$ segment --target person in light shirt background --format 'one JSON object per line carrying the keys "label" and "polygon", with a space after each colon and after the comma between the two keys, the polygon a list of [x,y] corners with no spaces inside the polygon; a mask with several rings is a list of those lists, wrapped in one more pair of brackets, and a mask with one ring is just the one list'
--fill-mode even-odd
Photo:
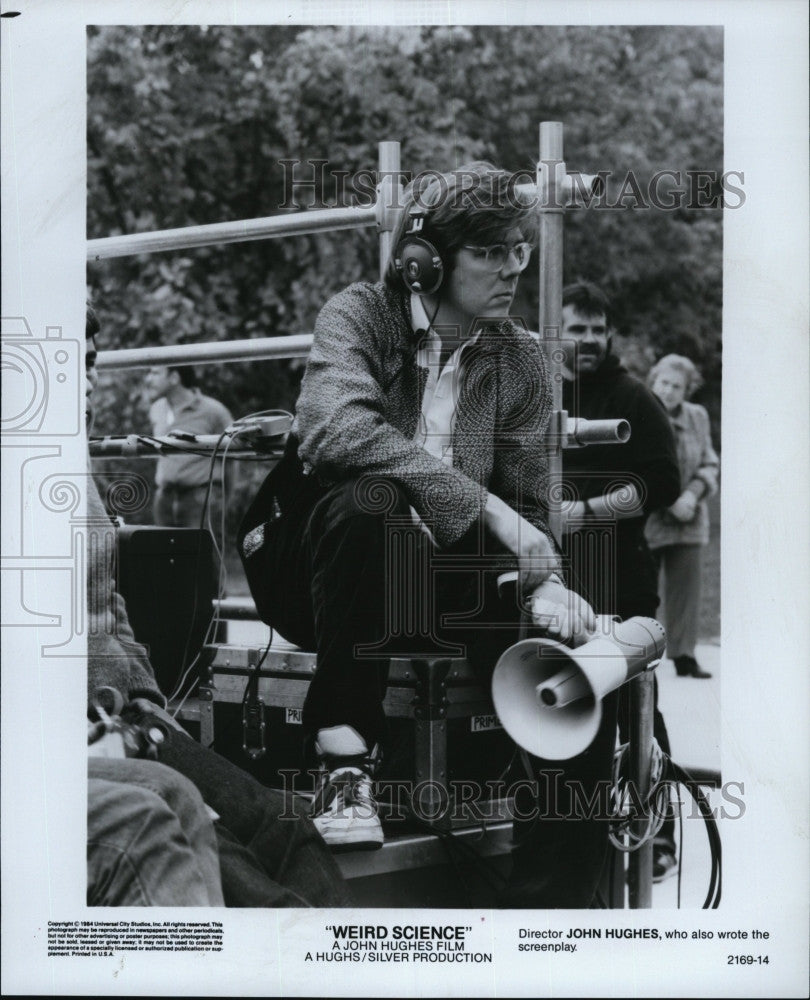
{"label": "person in light shirt background", "polygon": [[670,353],[662,358],[650,371],[649,384],[666,409],[675,435],[681,476],[681,493],[673,505],[650,514],[645,530],[648,544],[659,560],[664,623],[667,635],[667,652],[675,667],[678,676],[705,679],[712,676],[698,664],[695,656],[700,612],[703,551],[709,540],[710,527],[707,500],[718,488],[719,459],[712,445],[709,418],[705,408],[688,400],[702,382],[699,371],[688,358]]}
{"label": "person in light shirt background", "polygon": [[[150,407],[149,416],[155,436],[164,436],[176,432],[207,435],[219,434],[232,423],[231,413],[221,402],[200,392],[194,368],[190,366],[173,367],[153,366],[146,374],[144,384]],[[154,511],[155,524],[166,527],[200,527],[205,505],[211,460],[205,456],[179,452],[162,456],[157,460]],[[220,469],[217,463],[208,501],[212,524],[219,524],[222,503]]]}

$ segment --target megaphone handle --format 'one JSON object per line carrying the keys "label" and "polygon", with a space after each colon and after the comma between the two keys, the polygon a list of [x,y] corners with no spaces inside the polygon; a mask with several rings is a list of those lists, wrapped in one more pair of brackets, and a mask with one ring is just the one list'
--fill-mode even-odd
{"label": "megaphone handle", "polygon": [[519,620],[518,641],[521,641],[528,638],[529,627],[533,622],[531,611],[522,607]]}
{"label": "megaphone handle", "polygon": [[611,634],[610,623],[618,623],[622,620],[617,615],[601,614],[596,616],[594,628],[587,633],[585,641],[589,641],[597,637]]}
{"label": "megaphone handle", "polygon": [[[510,570],[500,573],[497,579],[497,587],[499,596],[503,599],[505,595],[507,586],[517,588],[518,584],[519,574],[518,570]],[[518,642],[528,637],[528,630],[533,621],[531,613],[531,609],[520,602],[521,608],[518,625]]]}

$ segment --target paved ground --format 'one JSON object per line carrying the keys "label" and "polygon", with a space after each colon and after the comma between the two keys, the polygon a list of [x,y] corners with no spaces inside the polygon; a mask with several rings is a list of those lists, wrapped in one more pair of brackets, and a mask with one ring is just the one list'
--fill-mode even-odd
{"label": "paved ground", "polygon": [[[713,674],[712,678],[702,680],[678,677],[671,662],[666,660],[657,668],[659,687],[659,704],[664,715],[670,737],[673,760],[687,770],[709,770],[720,772],[721,757],[720,742],[720,668],[721,652],[719,642],[698,645],[695,656],[703,668]],[[680,885],[680,907],[693,910],[702,906],[708,889],[711,867],[711,859],[705,825],[692,802],[682,792],[682,861]],[[674,908],[679,905],[678,878],[676,873],[666,881],[653,886],[653,908]],[[712,808],[716,808],[721,798],[718,790],[704,790]]]}
{"label": "paved ground", "polygon": [[664,716],[670,738],[673,760],[687,770],[693,768],[720,770],[720,648],[719,641],[713,644],[705,643],[697,646],[696,657],[702,668],[714,674],[710,680],[677,677],[672,663],[665,659],[657,669],[659,692],[659,705]]}

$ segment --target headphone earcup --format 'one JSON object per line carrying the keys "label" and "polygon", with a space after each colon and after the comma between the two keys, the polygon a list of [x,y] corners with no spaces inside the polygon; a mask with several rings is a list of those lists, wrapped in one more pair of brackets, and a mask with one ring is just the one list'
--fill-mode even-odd
{"label": "headphone earcup", "polygon": [[440,254],[434,245],[425,239],[408,234],[398,243],[394,256],[394,265],[407,289],[416,294],[423,295],[435,293],[441,285],[444,274],[444,267]]}

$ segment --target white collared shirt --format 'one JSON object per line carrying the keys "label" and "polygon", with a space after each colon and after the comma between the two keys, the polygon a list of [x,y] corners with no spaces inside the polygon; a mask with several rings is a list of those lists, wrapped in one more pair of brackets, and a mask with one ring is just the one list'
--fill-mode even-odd
{"label": "white collared shirt", "polygon": [[[453,453],[452,440],[460,391],[459,373],[461,357],[466,348],[478,339],[480,332],[462,342],[441,368],[441,339],[433,328],[426,314],[422,300],[413,292],[410,300],[412,329],[416,332],[426,331],[418,350],[416,360],[419,366],[428,369],[428,377],[423,398],[421,412],[413,440],[447,465],[453,466]],[[435,545],[435,538],[412,506],[411,513],[415,524],[419,524]],[[499,583],[518,578],[518,570],[502,573],[499,577]],[[500,508],[496,509],[496,517],[501,520]],[[540,335],[532,334],[538,340]]]}
{"label": "white collared shirt", "polygon": [[447,465],[453,466],[453,451],[452,440],[460,391],[459,373],[461,356],[465,349],[476,340],[478,335],[460,344],[442,367],[441,362],[442,340],[429,322],[421,297],[411,294],[411,317],[414,332],[426,331],[416,356],[417,365],[429,370],[423,398],[421,412],[413,440]]}
{"label": "white collared shirt", "polygon": [[[442,367],[441,362],[442,341],[427,317],[421,297],[412,293],[410,302],[412,327],[415,333],[425,331],[416,356],[417,366],[428,369],[420,416],[413,439],[428,452],[449,466],[453,466],[453,448],[452,441],[460,388],[459,372],[462,353],[478,336],[461,343]],[[435,544],[435,539],[416,511],[411,507],[414,523],[419,524]]]}

